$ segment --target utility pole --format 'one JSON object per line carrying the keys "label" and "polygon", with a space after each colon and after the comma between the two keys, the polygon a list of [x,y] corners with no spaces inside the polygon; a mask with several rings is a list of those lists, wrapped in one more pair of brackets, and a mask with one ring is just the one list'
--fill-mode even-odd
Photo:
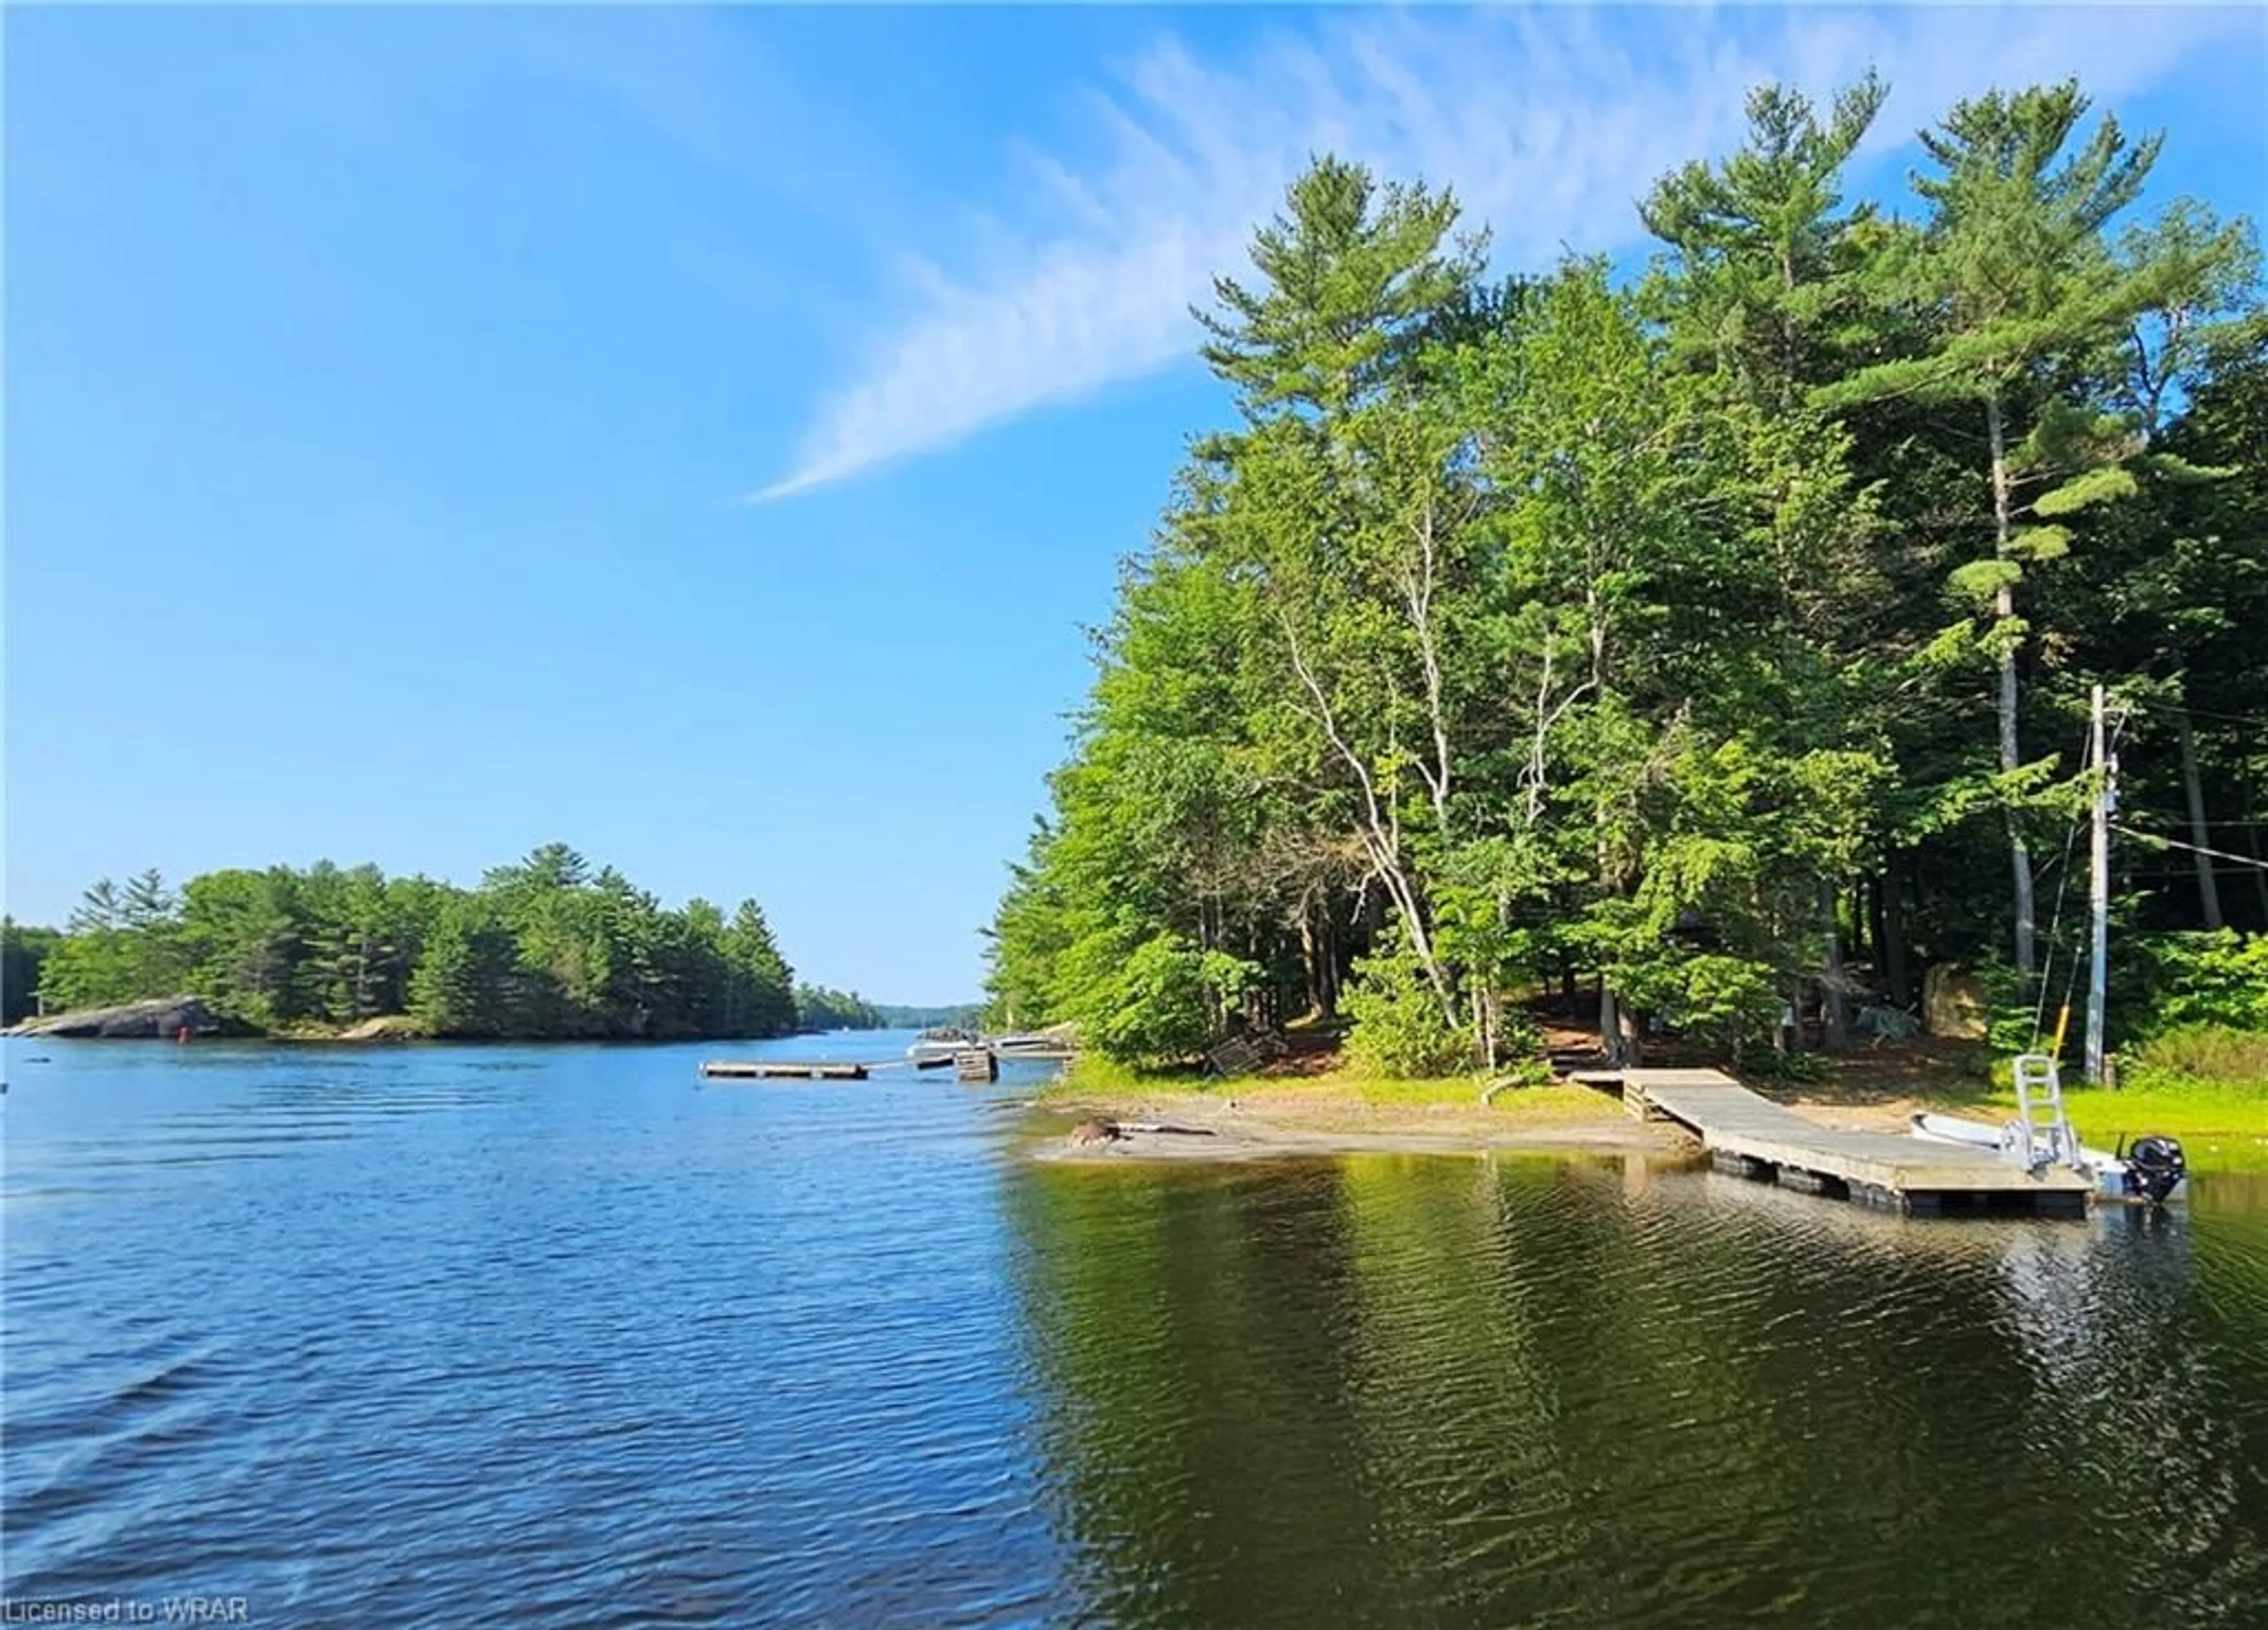
{"label": "utility pole", "polygon": [[2104,1045],[2109,897],[2109,825],[2114,805],[2113,770],[2106,748],[2104,688],[2099,683],[2093,687],[2091,715],[2092,757],[2096,777],[2093,807],[2090,881],[2091,948],[2084,1069],[2086,1081],[2100,1085],[2104,1078]]}

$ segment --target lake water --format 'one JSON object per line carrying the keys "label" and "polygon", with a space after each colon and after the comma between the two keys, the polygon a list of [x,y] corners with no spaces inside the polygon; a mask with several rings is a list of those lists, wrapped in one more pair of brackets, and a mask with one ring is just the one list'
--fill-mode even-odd
{"label": "lake water", "polygon": [[1368,1158],[1233,1167],[1035,1164],[1018,1153],[1035,1072],[986,1090],[905,1076],[862,1084],[699,1086],[704,1052],[890,1056],[904,1036],[717,1048],[307,1049],[10,1043],[4,1108],[4,1591],[11,1600],[77,1598],[158,1615],[169,1597],[241,1597],[253,1625],[1419,1626],[2258,1626],[2268,1623],[2268,1179],[2206,1171],[2181,1213],[2058,1222],[1911,1222],[1642,1160]]}

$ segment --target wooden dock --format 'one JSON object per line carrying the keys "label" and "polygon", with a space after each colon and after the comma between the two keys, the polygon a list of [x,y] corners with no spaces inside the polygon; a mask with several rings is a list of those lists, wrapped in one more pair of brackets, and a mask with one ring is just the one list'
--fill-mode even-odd
{"label": "wooden dock", "polygon": [[2009,1212],[2083,1217],[2093,1184],[2081,1173],[2057,1166],[2034,1174],[2007,1162],[1995,1151],[1891,1133],[1846,1131],[1828,1127],[1766,1099],[1712,1069],[1577,1070],[1572,1078],[1590,1086],[1618,1088],[1627,1109],[1639,1117],[1674,1121],[1697,1133],[1719,1169],[1759,1181],[1908,1213]]}
{"label": "wooden dock", "polygon": [[1011,1040],[976,1038],[947,1051],[924,1056],[858,1060],[708,1060],[698,1066],[701,1078],[723,1080],[865,1081],[872,1075],[896,1069],[915,1073],[952,1069],[957,1081],[976,1083],[997,1082],[1003,1062],[1064,1062],[1076,1055],[1068,1045],[1049,1038],[1027,1037]]}
{"label": "wooden dock", "polygon": [[868,1078],[870,1066],[861,1062],[795,1062],[713,1060],[703,1062],[699,1069],[703,1079],[758,1080],[774,1079],[863,1081]]}

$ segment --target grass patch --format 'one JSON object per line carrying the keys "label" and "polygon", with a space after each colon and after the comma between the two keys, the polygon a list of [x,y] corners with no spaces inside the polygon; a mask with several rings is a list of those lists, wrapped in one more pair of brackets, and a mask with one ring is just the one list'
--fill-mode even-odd
{"label": "grass patch", "polygon": [[[2180,1137],[2212,1135],[2268,1140],[2268,1034],[2209,1025],[2178,1026],[2119,1056],[2117,1088],[2089,1087],[2079,1081],[2076,1061],[2065,1060],[2065,1100],[2074,1123],[2098,1145],[2118,1136],[2156,1132]],[[1919,1095],[1949,1107],[1963,1097],[1975,1109],[2014,1114],[2013,1060],[2004,1056],[1990,1060],[1990,1089],[1970,1096],[1967,1086]]]}
{"label": "grass patch", "polygon": [[[2069,1088],[2064,1095],[2067,1112],[2084,1137],[2099,1146],[2116,1139],[2154,1132],[2186,1139],[2202,1137],[2268,1141],[2268,1092],[2218,1087],[2145,1085],[2117,1088]],[[2013,1116],[2015,1103],[2012,1094],[1994,1095],[1994,1103]]]}
{"label": "grass patch", "polygon": [[[2107,1149],[2144,1134],[2160,1134],[2180,1140],[2194,1168],[2246,1170],[2268,1169],[2268,1089],[2220,1084],[2133,1082],[2117,1088],[2066,1086],[2064,1096],[2067,1112],[2083,1140],[2091,1147]],[[1983,1102],[1971,1100],[1947,1107],[1974,1118],[2012,1119],[2016,1109],[2013,1089],[1998,1086]]]}
{"label": "grass patch", "polygon": [[1122,1096],[1138,1094],[1199,1091],[1212,1084],[1195,1073],[1182,1075],[1151,1075],[1094,1054],[1082,1052],[1041,1088],[1038,1096],[1043,1099],[1075,1099]]}
{"label": "grass patch", "polygon": [[[2180,1140],[2191,1166],[2202,1169],[2268,1169],[2268,1089],[2192,1085],[2169,1087],[2159,1085],[2066,1089],[2066,1110],[2083,1140],[2094,1147],[2113,1147],[2117,1140],[2154,1133]],[[2014,1113],[2012,1095],[2006,1107]]]}

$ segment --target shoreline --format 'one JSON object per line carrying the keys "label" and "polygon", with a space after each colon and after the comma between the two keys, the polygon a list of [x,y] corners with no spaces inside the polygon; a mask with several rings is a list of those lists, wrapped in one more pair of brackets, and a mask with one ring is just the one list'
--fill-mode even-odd
{"label": "shoreline", "polygon": [[[1506,1091],[1489,1105],[1432,1093],[1400,1097],[1366,1093],[1357,1086],[1325,1080],[1300,1085],[1248,1077],[1220,1090],[1147,1089],[1137,1085],[1069,1086],[1038,1096],[1027,1111],[1026,1155],[1046,1162],[1232,1162],[1357,1154],[1477,1154],[1497,1152],[1696,1158],[1700,1140],[1674,1122],[1635,1120],[1603,1090],[1565,1083]],[[2268,1169],[2268,1103],[2256,1099],[2235,1114],[2228,1094],[2182,1096],[2088,1089],[2066,1095],[2074,1124],[2102,1147],[2146,1131],[2179,1137],[2199,1169]],[[1813,1091],[1791,1093],[1778,1101],[1822,1126],[1871,1132],[1904,1132],[1915,1110],[1928,1110],[1996,1122],[2014,1115],[2014,1107],[1990,1098],[1921,1093],[1837,1100]],[[1088,1119],[1184,1127],[1193,1132],[1128,1132],[1097,1142],[1072,1142],[1071,1131]]]}
{"label": "shoreline", "polygon": [[[342,1028],[301,1024],[266,1030],[209,1021],[202,1026],[180,1027],[162,1034],[153,1029],[99,1030],[55,1028],[54,1020],[29,1019],[0,1029],[0,1040],[110,1046],[221,1044],[366,1047],[569,1045],[666,1047],[702,1044],[725,1047],[795,1040],[829,1041],[898,1031],[852,1030],[784,1032],[770,1036],[436,1035],[418,1029],[402,1015],[385,1015]],[[178,1039],[179,1028],[191,1031],[187,1044]]]}
{"label": "shoreline", "polygon": [[[1698,1141],[1670,1123],[1637,1121],[1604,1093],[1572,1085],[1532,1088],[1498,1095],[1495,1103],[1382,1102],[1342,1088],[1244,1084],[1226,1093],[1069,1090],[1040,1097],[1033,1105],[1029,1157],[1044,1162],[1092,1162],[1117,1161],[1231,1162],[1353,1154],[1476,1154],[1498,1151],[1606,1154],[1695,1154]],[[1089,1144],[1071,1141],[1071,1130],[1089,1119],[1161,1125],[1191,1131],[1121,1131],[1118,1136]]]}

